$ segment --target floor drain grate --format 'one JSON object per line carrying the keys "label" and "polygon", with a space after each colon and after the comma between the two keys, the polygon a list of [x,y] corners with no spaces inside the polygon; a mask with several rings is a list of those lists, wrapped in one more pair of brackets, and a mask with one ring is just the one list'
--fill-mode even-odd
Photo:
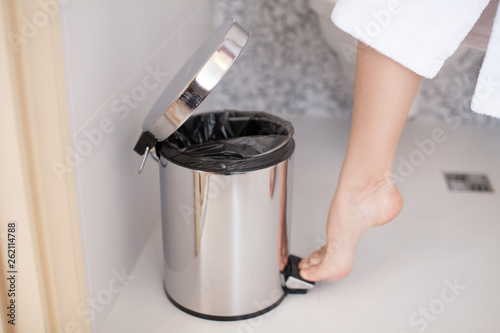
{"label": "floor drain grate", "polygon": [[444,173],[449,190],[453,191],[466,192],[493,192],[490,182],[486,174],[453,173]]}

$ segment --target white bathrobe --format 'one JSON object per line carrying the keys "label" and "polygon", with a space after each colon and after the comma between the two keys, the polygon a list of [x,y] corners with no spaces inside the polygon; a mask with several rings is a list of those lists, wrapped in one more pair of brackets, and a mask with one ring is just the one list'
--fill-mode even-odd
{"label": "white bathrobe", "polygon": [[[438,72],[446,59],[452,55],[471,30],[490,0],[338,0],[332,15],[333,22],[341,29],[368,45],[425,78],[433,78]],[[500,118],[500,6],[498,6],[496,16],[488,43],[484,60],[479,75],[471,105],[472,110],[478,113]]]}

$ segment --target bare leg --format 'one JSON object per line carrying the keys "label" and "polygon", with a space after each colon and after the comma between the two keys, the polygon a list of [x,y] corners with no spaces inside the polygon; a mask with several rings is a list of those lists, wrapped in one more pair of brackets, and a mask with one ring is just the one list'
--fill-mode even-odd
{"label": "bare leg", "polygon": [[408,112],[417,92],[421,79],[418,75],[362,43],[358,43],[354,98],[353,118],[347,152],[342,168],[336,192],[331,204],[327,224],[327,244],[300,263],[302,277],[310,281],[340,279],[348,275],[353,264],[355,249],[361,237],[370,227],[387,223],[396,217],[402,209],[403,201],[390,176],[395,152]]}

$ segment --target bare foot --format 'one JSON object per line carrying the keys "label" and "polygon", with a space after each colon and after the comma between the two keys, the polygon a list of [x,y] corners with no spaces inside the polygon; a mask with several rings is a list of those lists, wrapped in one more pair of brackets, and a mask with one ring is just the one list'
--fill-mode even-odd
{"label": "bare foot", "polygon": [[403,202],[402,197],[389,176],[382,176],[373,180],[361,181],[353,177],[342,177],[331,204],[327,224],[327,244],[299,263],[300,273],[303,278],[310,281],[326,280],[331,281],[344,278],[350,273],[353,263],[356,246],[361,237],[369,228],[387,223],[394,219],[402,209]]}

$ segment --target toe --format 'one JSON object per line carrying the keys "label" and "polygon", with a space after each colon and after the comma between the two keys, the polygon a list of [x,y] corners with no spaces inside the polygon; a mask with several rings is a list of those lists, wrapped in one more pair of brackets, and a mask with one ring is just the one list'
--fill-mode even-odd
{"label": "toe", "polygon": [[311,281],[316,281],[328,279],[328,277],[326,273],[325,275],[325,270],[322,264],[318,266],[314,266],[303,269],[300,272],[301,277],[306,280]]}
{"label": "toe", "polygon": [[301,260],[298,265],[299,269],[303,269],[308,268],[312,266],[320,264],[323,260],[326,253],[325,246],[320,249],[315,251],[308,257]]}
{"label": "toe", "polygon": [[316,265],[320,264],[323,260],[325,256],[325,249],[323,246],[321,249],[314,251],[308,259],[309,266],[310,265]]}
{"label": "toe", "polygon": [[347,263],[341,264],[333,264],[330,260],[325,260],[317,265],[311,265],[300,270],[300,274],[303,279],[310,281],[318,281],[323,280],[332,281],[342,279],[348,276],[351,270],[352,264]]}
{"label": "toe", "polygon": [[307,268],[311,266],[312,265],[311,261],[311,257],[307,257],[309,258],[305,258],[300,261],[302,262],[299,262],[299,266],[298,264],[299,269]]}
{"label": "toe", "polygon": [[319,264],[321,263],[323,258],[321,256],[317,255],[316,256],[312,255],[309,259],[308,262],[310,266],[314,266]]}

